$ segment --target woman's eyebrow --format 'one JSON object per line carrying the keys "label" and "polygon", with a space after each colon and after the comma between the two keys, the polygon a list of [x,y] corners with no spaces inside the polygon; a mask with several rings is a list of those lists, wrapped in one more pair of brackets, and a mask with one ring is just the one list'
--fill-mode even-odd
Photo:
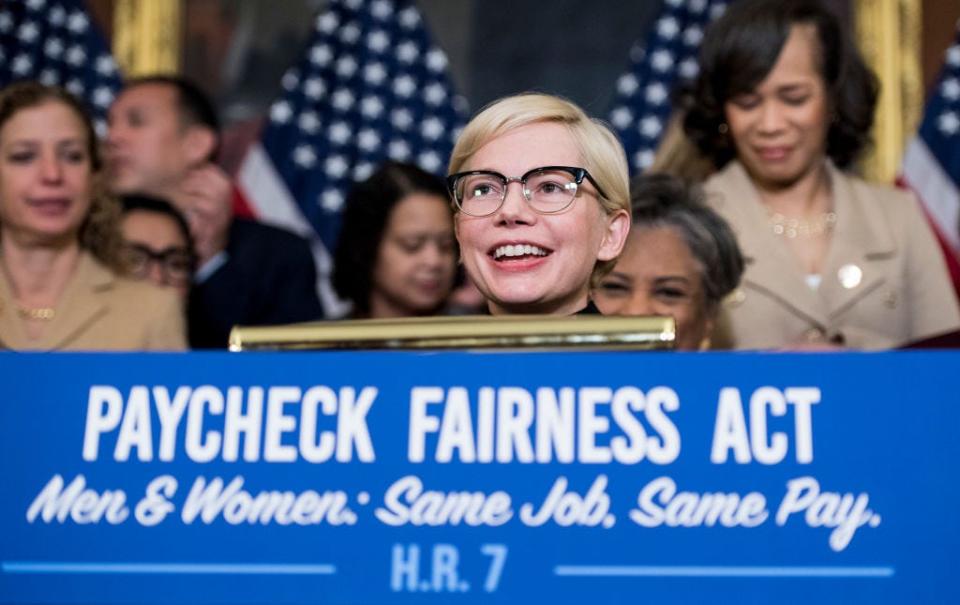
{"label": "woman's eyebrow", "polygon": [[810,88],[813,84],[810,82],[803,81],[805,82],[792,82],[788,83],[778,86],[777,90],[781,92],[805,91]]}
{"label": "woman's eyebrow", "polygon": [[683,275],[662,275],[655,278],[655,282],[679,281],[685,283],[691,283],[692,280],[687,277]]}

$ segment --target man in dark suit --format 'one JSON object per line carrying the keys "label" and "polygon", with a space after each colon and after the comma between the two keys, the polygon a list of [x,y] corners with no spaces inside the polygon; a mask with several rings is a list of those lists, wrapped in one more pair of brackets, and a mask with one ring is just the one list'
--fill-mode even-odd
{"label": "man in dark suit", "polygon": [[232,186],[226,174],[213,162],[220,145],[219,122],[211,102],[195,85],[177,76],[154,76],[133,80],[122,90],[110,110],[107,149],[109,185],[116,194],[144,194],[169,200],[181,209],[189,221],[198,260],[198,268],[190,295],[188,310],[189,338],[192,348],[224,348],[233,325],[271,325],[320,319],[323,313],[316,293],[316,270],[307,241],[284,230],[232,216]]}

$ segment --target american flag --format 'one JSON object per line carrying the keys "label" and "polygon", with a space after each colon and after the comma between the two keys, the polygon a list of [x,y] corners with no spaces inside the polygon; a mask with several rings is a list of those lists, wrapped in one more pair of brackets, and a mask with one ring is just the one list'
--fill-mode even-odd
{"label": "american flag", "polygon": [[944,66],[935,87],[931,92],[918,133],[909,144],[905,153],[899,182],[914,190],[923,204],[926,213],[942,247],[955,290],[960,298],[960,22],[958,22],[955,40],[946,53]]}
{"label": "american flag", "polygon": [[625,148],[632,172],[640,172],[651,164],[672,110],[671,99],[674,89],[680,82],[693,79],[698,73],[697,56],[705,28],[725,10],[730,0],[666,0],[653,28],[642,42],[638,42],[630,51],[630,67],[617,81],[617,90],[613,108],[609,115],[609,119]]}
{"label": "american flag", "polygon": [[366,178],[386,159],[414,162],[429,172],[442,173],[465,118],[466,101],[455,94],[447,72],[448,58],[431,40],[421,13],[410,0],[330,0],[325,11],[317,16],[313,32],[301,60],[282,76],[283,95],[273,103],[262,139],[246,154],[238,175],[238,187],[254,215],[260,220],[283,226],[313,240],[317,260],[321,297],[329,315],[341,312],[327,281],[331,270],[330,252],[335,245],[345,196],[352,183]]}
{"label": "american flag", "polygon": [[955,254],[960,254],[960,22],[958,22],[956,38],[946,53],[944,65],[936,86],[931,92],[917,136],[910,143],[905,154],[902,170],[902,180],[918,194],[934,223],[939,235],[953,250]]}
{"label": "american flag", "polygon": [[100,135],[105,132],[107,111],[122,83],[119,71],[106,42],[90,18],[81,0],[1,0],[0,5],[0,88],[18,80],[36,80],[48,85],[61,85],[88,105]]}

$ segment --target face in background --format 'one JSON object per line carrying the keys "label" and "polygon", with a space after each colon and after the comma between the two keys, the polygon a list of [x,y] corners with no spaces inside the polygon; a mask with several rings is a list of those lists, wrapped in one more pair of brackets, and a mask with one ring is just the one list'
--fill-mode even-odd
{"label": "face in background", "polygon": [[173,86],[159,83],[134,84],[121,93],[109,110],[109,128],[106,150],[109,183],[112,191],[118,194],[148,194],[171,199],[176,188],[189,170],[205,158],[199,156],[196,148],[198,128],[185,125],[179,112],[177,92]]}
{"label": "face in background", "polygon": [[456,266],[454,251],[453,221],[447,200],[434,194],[413,193],[400,200],[392,209],[381,240],[373,272],[370,305],[371,317],[398,317],[422,315],[434,312],[445,302],[452,288]]}
{"label": "face in background", "polygon": [[[456,213],[456,224],[462,259],[468,274],[488,301],[490,311],[495,314],[532,313],[567,315],[577,312],[587,304],[591,274],[597,261],[615,259],[625,240],[626,212],[608,217],[599,204],[594,186],[584,180],[573,203],[561,213],[548,215],[535,213],[524,197],[519,183],[510,183],[503,205],[491,216],[477,217]],[[540,122],[516,128],[487,142],[465,164],[461,171],[478,170],[496,171],[508,177],[518,177],[532,169],[550,165],[582,167],[582,161],[574,140],[565,126],[556,123]],[[505,246],[523,246],[521,256],[502,256]]]}
{"label": "face in background", "polygon": [[819,66],[819,43],[814,25],[794,25],[772,70],[754,91],[733,97],[725,103],[724,110],[738,158],[755,181],[763,187],[773,189],[789,187],[820,168],[825,156],[830,113],[826,88]]}
{"label": "face in background", "polygon": [[5,236],[25,244],[64,245],[77,242],[81,226],[90,209],[93,178],[88,136],[81,117],[69,106],[55,99],[17,111],[0,129],[0,225]]}
{"label": "face in background", "polygon": [[676,323],[677,333],[676,348],[682,350],[698,350],[712,329],[713,320],[708,312],[702,281],[702,269],[677,231],[671,227],[633,227],[625,248],[612,272],[603,278],[594,293],[594,299],[598,307],[606,315],[656,315],[673,317]]}
{"label": "face in background", "polygon": [[121,228],[125,245],[125,253],[133,275],[139,278],[148,280],[158,286],[175,288],[180,296],[185,300],[187,296],[192,275],[192,263],[189,242],[176,221],[168,214],[142,209],[135,209],[125,212],[122,222]]}

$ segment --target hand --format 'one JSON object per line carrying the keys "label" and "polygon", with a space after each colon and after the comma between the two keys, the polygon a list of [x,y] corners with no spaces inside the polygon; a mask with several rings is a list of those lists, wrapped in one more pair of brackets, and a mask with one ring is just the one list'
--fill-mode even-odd
{"label": "hand", "polygon": [[211,162],[190,171],[179,187],[174,200],[175,205],[184,213],[190,227],[199,267],[226,248],[228,241],[228,234],[232,218],[232,187],[230,179],[223,170]]}

